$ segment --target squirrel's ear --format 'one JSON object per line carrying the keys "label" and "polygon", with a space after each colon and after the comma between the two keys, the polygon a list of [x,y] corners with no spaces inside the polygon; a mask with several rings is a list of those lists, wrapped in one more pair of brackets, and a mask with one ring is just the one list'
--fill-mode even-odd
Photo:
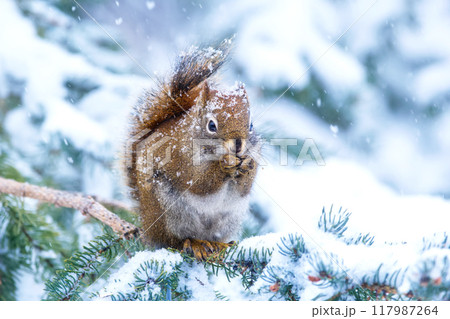
{"label": "squirrel's ear", "polygon": [[245,88],[245,84],[243,82],[239,82],[238,87],[238,89],[244,93],[246,95],[247,93]]}
{"label": "squirrel's ear", "polygon": [[200,85],[200,90],[198,100],[198,104],[203,107],[206,106],[209,97],[210,89],[207,81],[205,81],[201,84]]}
{"label": "squirrel's ear", "polygon": [[196,106],[197,112],[199,117],[202,117],[206,111],[206,107],[208,99],[209,99],[210,89],[208,84],[207,81],[205,81],[202,83],[197,87],[198,91],[198,95],[196,99]]}
{"label": "squirrel's ear", "polygon": [[203,83],[199,85],[199,91],[197,99],[197,103],[199,114],[200,116],[202,113],[202,112],[205,108],[209,98],[209,86],[207,81],[204,81]]}
{"label": "squirrel's ear", "polygon": [[243,97],[247,98],[247,92],[245,88],[245,84],[241,82],[239,82],[237,87],[238,87],[239,94]]}

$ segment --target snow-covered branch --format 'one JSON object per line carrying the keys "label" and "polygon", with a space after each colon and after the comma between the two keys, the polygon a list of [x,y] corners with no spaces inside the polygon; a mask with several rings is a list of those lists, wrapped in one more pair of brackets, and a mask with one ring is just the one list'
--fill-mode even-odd
{"label": "snow-covered branch", "polygon": [[127,238],[138,235],[140,233],[140,229],[134,225],[128,222],[123,220],[96,201],[92,197],[77,193],[70,192],[18,182],[17,181],[0,177],[0,193],[4,193],[20,197],[27,197],[50,203],[57,206],[61,206],[71,208],[78,210],[84,214],[94,217],[103,223],[109,226],[117,233]]}

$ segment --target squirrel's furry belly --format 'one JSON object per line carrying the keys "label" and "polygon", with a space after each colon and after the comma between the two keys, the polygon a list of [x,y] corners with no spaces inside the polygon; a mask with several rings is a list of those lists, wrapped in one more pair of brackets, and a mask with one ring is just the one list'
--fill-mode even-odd
{"label": "squirrel's furry belly", "polygon": [[167,230],[174,236],[180,239],[191,238],[213,241],[226,241],[239,230],[243,218],[244,218],[248,208],[249,196],[241,196],[236,187],[235,181],[230,180],[224,184],[220,190],[213,194],[203,195],[199,195],[193,194],[188,191],[182,192],[175,190],[164,183],[160,183],[157,187],[157,191],[161,197],[165,199],[162,205],[165,211],[165,217]]}

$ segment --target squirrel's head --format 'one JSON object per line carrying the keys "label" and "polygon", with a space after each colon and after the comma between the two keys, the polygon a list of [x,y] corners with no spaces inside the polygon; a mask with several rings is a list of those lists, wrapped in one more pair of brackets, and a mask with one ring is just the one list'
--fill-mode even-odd
{"label": "squirrel's head", "polygon": [[250,107],[246,91],[243,84],[238,84],[231,89],[213,88],[206,81],[200,85],[200,90],[196,105],[197,119],[195,138],[215,140],[222,146],[225,152],[232,153],[240,156],[244,154],[250,146],[249,144],[253,134],[253,126],[250,119]]}

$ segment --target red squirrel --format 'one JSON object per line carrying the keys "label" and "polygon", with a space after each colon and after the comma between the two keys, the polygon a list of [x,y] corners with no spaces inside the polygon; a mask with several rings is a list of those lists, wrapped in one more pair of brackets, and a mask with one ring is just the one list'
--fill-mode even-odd
{"label": "red squirrel", "polygon": [[227,241],[239,231],[242,220],[249,207],[249,195],[258,167],[256,159],[260,152],[260,139],[253,129],[250,119],[250,104],[245,88],[241,83],[230,89],[222,88],[212,77],[226,61],[230,53],[231,40],[225,40],[216,47],[195,48],[181,54],[171,75],[153,90],[145,92],[133,109],[126,153],[126,172],[132,195],[137,202],[146,238],[149,244],[155,247],[170,247],[190,253],[199,259],[203,259],[231,245]]}

